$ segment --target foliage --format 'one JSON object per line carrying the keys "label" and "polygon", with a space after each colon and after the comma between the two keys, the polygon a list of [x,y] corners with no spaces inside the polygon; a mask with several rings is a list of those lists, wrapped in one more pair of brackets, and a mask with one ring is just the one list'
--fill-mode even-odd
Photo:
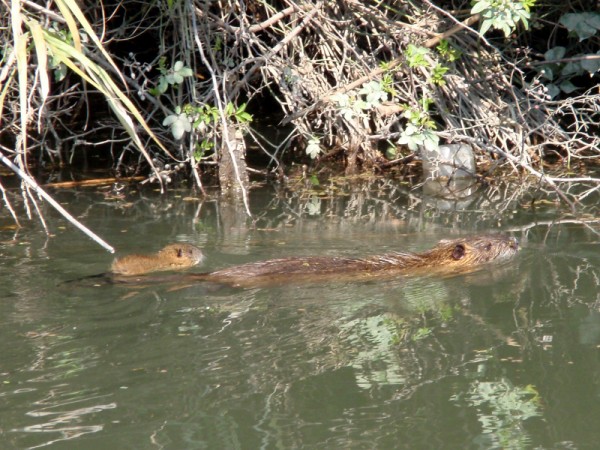
{"label": "foliage", "polygon": [[[600,50],[586,54],[576,53],[567,55],[568,50],[573,51],[574,46],[567,47],[563,46],[556,46],[547,50],[544,54],[544,63],[540,65],[538,72],[540,77],[548,81],[545,85],[550,99],[556,99],[561,93],[570,94],[581,88],[573,83],[573,79],[584,74],[592,77],[600,71]],[[600,13],[570,13],[562,16],[560,21],[571,33],[576,35],[581,42],[594,36],[600,29]]]}
{"label": "foliage", "polygon": [[388,95],[382,83],[374,81],[370,81],[364,85],[358,93],[359,96],[365,96],[360,100],[357,103],[358,108],[365,110],[370,110],[375,108],[379,105],[384,101],[387,101]]}
{"label": "foliage", "polygon": [[592,37],[600,30],[600,12],[585,12],[583,13],[569,13],[562,16],[559,22],[563,25],[571,32],[576,34],[580,41],[583,41]]}
{"label": "foliage", "polygon": [[157,87],[150,90],[151,95],[157,95],[164,94],[167,90],[169,86],[173,86],[181,84],[186,77],[190,77],[194,74],[191,68],[184,66],[183,61],[176,61],[172,68],[168,69],[165,67],[166,57],[162,56],[158,62],[158,69],[161,74],[158,80]]}
{"label": "foliage", "polygon": [[413,68],[424,67],[428,67],[429,63],[425,57],[430,53],[429,49],[422,47],[418,47],[412,44],[408,44],[406,52],[406,56],[409,67]]}
{"label": "foliage", "polygon": [[181,108],[177,106],[174,114],[168,115],[163,121],[163,126],[170,127],[172,133],[174,138],[178,140],[182,138],[185,132],[190,132],[192,128],[190,118],[187,113],[181,113]]}
{"label": "foliage", "polygon": [[308,141],[308,143],[306,147],[306,153],[311,159],[315,159],[321,152],[320,141],[317,137],[311,137]]}
{"label": "foliage", "polygon": [[483,19],[481,23],[480,31],[483,35],[491,28],[502,30],[507,38],[515,29],[520,21],[527,30],[529,24],[530,14],[530,8],[533,4],[535,0],[524,1],[502,0],[477,0],[471,10],[472,14],[480,14]]}
{"label": "foliage", "polygon": [[[0,17],[5,45],[0,67],[0,131],[3,141],[25,146],[14,151],[3,149],[24,168],[30,151],[41,160],[68,162],[75,150],[71,142],[109,142],[117,173],[139,172],[138,163],[126,164],[131,151],[138,151],[152,168],[154,158],[183,162],[200,185],[200,172],[207,167],[224,168],[224,151],[236,160],[225,179],[244,185],[243,148],[254,139],[267,154],[271,165],[283,165],[281,156],[296,142],[305,142],[304,153],[320,165],[318,155],[330,148],[341,149],[335,163],[350,173],[379,167],[383,148],[396,145],[386,153],[398,159],[404,152],[436,147],[440,140],[473,143],[479,160],[528,172],[558,190],[561,183],[572,183],[572,176],[566,173],[551,179],[541,169],[547,154],[583,163],[600,158],[600,138],[592,125],[600,121],[596,106],[600,99],[588,77],[598,77],[600,55],[594,45],[600,28],[598,11],[563,10],[544,4],[534,6],[534,1],[480,0],[472,3],[471,17],[415,2],[356,2],[246,2],[244,8],[229,0],[213,4],[204,0],[153,2],[143,4],[58,0],[42,10],[27,2],[12,2],[10,13]],[[253,118],[271,115],[292,131],[284,142],[266,145],[251,124]],[[536,34],[553,35],[555,31],[572,36],[548,47]],[[597,180],[585,178],[592,186],[579,192],[599,193]],[[111,117],[100,108],[81,108],[89,104],[109,106]],[[485,34],[494,28],[512,39]],[[138,133],[148,134],[154,145],[144,142]],[[480,34],[470,27],[480,20]],[[572,190],[561,199],[579,196]]]}
{"label": "foliage", "polygon": [[[464,396],[468,404],[476,408],[479,420],[485,433],[491,442],[493,448],[524,448],[528,442],[529,438],[526,433],[522,432],[524,422],[529,419],[541,416],[540,402],[539,395],[533,386],[520,387],[514,386],[507,380],[497,381],[477,381],[473,382],[470,390]],[[454,396],[453,400],[459,400],[459,396]]]}
{"label": "foliage", "polygon": [[427,150],[432,151],[436,150],[439,145],[439,138],[433,131],[435,128],[435,124],[431,119],[429,115],[429,107],[434,102],[430,99],[424,98],[421,102],[422,109],[415,109],[407,107],[402,117],[408,120],[408,124],[401,134],[398,144],[407,146],[412,151],[417,151],[420,146],[424,146]]}
{"label": "foliage", "polygon": [[461,57],[461,51],[453,47],[448,40],[442,39],[436,48],[437,51],[443,59],[449,62],[453,62],[457,60]]}

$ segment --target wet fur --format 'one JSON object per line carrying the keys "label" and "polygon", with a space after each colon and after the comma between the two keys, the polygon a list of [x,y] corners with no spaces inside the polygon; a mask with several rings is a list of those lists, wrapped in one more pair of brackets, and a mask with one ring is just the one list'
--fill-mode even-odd
{"label": "wet fur", "polygon": [[260,286],[299,281],[349,280],[388,277],[399,275],[413,275],[431,273],[467,272],[476,269],[482,264],[509,258],[518,252],[518,244],[516,239],[498,235],[489,235],[440,241],[435,247],[428,251],[420,253],[394,252],[362,258],[328,257],[298,257],[275,259],[244,264],[204,274],[190,274],[189,277],[198,281],[207,281],[238,286]]}
{"label": "wet fur", "polygon": [[111,265],[110,272],[115,275],[124,276],[136,276],[158,271],[177,270],[192,267],[202,262],[204,258],[202,251],[198,247],[185,243],[175,243],[166,246],[155,254],[134,254],[116,258]]}

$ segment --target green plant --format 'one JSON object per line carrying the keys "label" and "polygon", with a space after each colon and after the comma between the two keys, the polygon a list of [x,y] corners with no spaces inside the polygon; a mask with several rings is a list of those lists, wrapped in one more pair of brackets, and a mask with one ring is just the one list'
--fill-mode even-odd
{"label": "green plant", "polygon": [[438,148],[439,144],[439,137],[432,131],[436,128],[435,123],[429,116],[429,108],[433,100],[424,97],[421,102],[422,110],[407,107],[403,115],[408,122],[397,143],[401,145],[405,145],[412,151],[418,150],[419,146],[424,146],[429,150],[434,150]]}
{"label": "green plant", "polygon": [[226,117],[234,119],[239,123],[243,124],[248,123],[252,121],[252,116],[246,110],[246,104],[244,103],[237,108],[230,101],[225,108],[225,113]]}
{"label": "green plant", "polygon": [[[183,108],[176,106],[175,113],[167,116],[163,121],[163,126],[170,127],[173,137],[178,140],[182,138],[185,132],[189,132],[193,129],[204,135],[210,124],[211,125],[218,123],[220,117],[218,108],[214,106],[204,105],[194,105],[186,104]],[[244,103],[237,108],[230,101],[226,106],[224,112],[226,119],[230,120],[234,120],[238,123],[245,124],[252,121],[252,115],[246,111],[246,104]]]}
{"label": "green plant", "polygon": [[364,99],[359,99],[356,104],[357,107],[363,110],[369,110],[375,108],[380,105],[382,101],[387,101],[388,95],[386,91],[385,91],[381,82],[371,81],[364,84],[359,92],[358,91],[359,96],[363,96]]}
{"label": "green plant", "polygon": [[187,113],[181,111],[181,107],[177,106],[174,114],[169,115],[163,120],[162,125],[166,127],[170,127],[173,137],[177,140],[181,139],[185,132],[190,132],[192,128],[190,117]]}
{"label": "green plant", "polygon": [[165,93],[170,85],[177,85],[183,82],[185,77],[191,77],[193,74],[192,68],[186,67],[182,61],[176,61],[172,68],[168,69],[165,67],[166,57],[160,57],[158,65],[158,69],[161,74],[159,77],[157,87],[150,90],[151,95],[159,95]]}
{"label": "green plant", "polygon": [[585,12],[581,13],[569,13],[562,16],[559,22],[566,27],[571,33],[575,33],[581,42],[595,35],[600,29],[600,13],[596,12]]}
{"label": "green plant", "polygon": [[[426,56],[430,54],[430,50],[424,47],[418,47],[412,44],[408,44],[406,52],[406,57],[409,67],[413,68],[422,67],[430,67],[431,63],[427,60]],[[449,69],[449,68],[439,63],[437,63],[432,70],[430,78],[428,81],[436,85],[441,86],[445,85],[444,75]],[[452,52],[447,42],[442,47],[445,56],[450,60],[455,60],[451,58],[456,58],[456,52]]]}
{"label": "green plant", "polygon": [[413,68],[422,67],[428,67],[429,63],[425,57],[430,53],[429,49],[422,47],[418,47],[412,44],[408,44],[406,52],[406,59],[408,63],[409,67]]}
{"label": "green plant", "polygon": [[[567,48],[563,46],[555,46],[544,53],[544,62],[538,70],[541,77],[547,80],[546,86],[548,96],[553,99],[561,93],[570,94],[579,88],[571,81],[574,77],[585,75],[594,76],[600,69],[600,52],[584,54],[567,55]],[[561,17],[560,21],[569,31],[577,36],[580,42],[594,36],[600,31],[600,13],[569,13]]]}
{"label": "green plant", "polygon": [[389,91],[392,90],[392,79],[383,77],[385,78],[380,82],[372,80],[364,84],[358,92],[354,91],[347,93],[339,93],[332,96],[331,100],[336,103],[339,113],[347,120],[352,120],[355,116],[360,115],[365,111],[371,110],[377,108],[382,102],[388,100]]}
{"label": "green plant", "polygon": [[321,152],[320,141],[318,137],[312,136],[308,141],[307,147],[306,147],[305,151],[308,156],[310,156],[311,159],[315,159]]}
{"label": "green plant", "polygon": [[381,82],[381,86],[383,91],[389,94],[391,98],[392,98],[396,97],[397,93],[397,92],[394,87],[394,81],[393,74],[388,72],[383,75]]}
{"label": "green plant", "polygon": [[212,151],[214,147],[214,143],[208,139],[204,139],[196,144],[196,148],[194,152],[194,158],[196,162],[200,162],[208,152]]}
{"label": "green plant", "polygon": [[516,28],[520,21],[527,30],[530,17],[530,9],[536,0],[515,1],[511,0],[476,0],[471,11],[472,14],[480,14],[482,18],[480,30],[481,34],[484,34],[491,28],[502,30],[507,38]]}
{"label": "green plant", "polygon": [[444,79],[444,78],[445,73],[449,70],[449,68],[440,64],[438,64],[434,67],[433,67],[431,76],[430,81],[434,84],[439,86],[443,86],[447,83]]}
{"label": "green plant", "polygon": [[449,41],[442,39],[436,48],[437,51],[442,58],[450,62],[453,62],[457,60],[462,56],[462,52],[450,45]]}

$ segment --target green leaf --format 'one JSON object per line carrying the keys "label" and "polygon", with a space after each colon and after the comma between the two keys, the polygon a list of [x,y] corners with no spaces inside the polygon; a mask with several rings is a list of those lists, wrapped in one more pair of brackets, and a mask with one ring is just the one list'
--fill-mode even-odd
{"label": "green leaf", "polygon": [[544,53],[544,59],[547,61],[552,61],[559,60],[563,58],[566,52],[566,48],[561,46],[557,46],[550,49]]}
{"label": "green leaf", "polygon": [[472,9],[471,10],[471,14],[477,14],[481,12],[490,8],[492,4],[484,0],[482,1],[476,2]]}
{"label": "green leaf", "polygon": [[336,103],[338,107],[342,108],[350,106],[350,96],[344,93],[339,93],[332,96],[331,95],[331,100],[335,102]]}
{"label": "green leaf", "polygon": [[561,73],[562,76],[573,76],[582,74],[583,72],[579,61],[572,61],[570,62],[569,62],[562,68]]}
{"label": "green leaf", "polygon": [[585,13],[569,13],[562,16],[559,22],[567,28],[571,32],[575,32],[578,36],[580,42],[595,35],[600,28],[600,13],[583,12]]}
{"label": "green leaf", "polygon": [[553,68],[549,65],[545,65],[541,68],[540,72],[542,76],[549,80],[553,80],[554,78],[554,73]]}
{"label": "green leaf", "polygon": [[439,147],[439,137],[435,134],[432,132],[428,130],[424,130],[422,134],[423,136],[423,144],[425,148],[429,151],[434,151],[438,149]]}
{"label": "green leaf", "polygon": [[578,88],[571,81],[567,80],[565,81],[564,81],[559,85],[560,89],[561,90],[567,94],[569,94],[577,90]]}
{"label": "green leaf", "polygon": [[187,115],[182,113],[183,114],[173,114],[168,116],[164,119],[162,124],[167,127],[170,126],[173,137],[178,140],[183,136],[185,132],[190,132],[192,127],[189,119]]}
{"label": "green leaf", "polygon": [[[588,72],[590,75],[594,74],[599,71],[600,71],[600,51],[598,51],[595,55],[599,57],[598,58],[592,59],[584,59],[580,61],[581,68]],[[591,56],[593,55],[588,55]]]}
{"label": "green leaf", "polygon": [[387,147],[385,153],[387,158],[391,160],[396,158],[398,155],[398,151],[396,147],[391,145]]}
{"label": "green leaf", "polygon": [[429,49],[422,47],[418,47],[410,43],[407,47],[406,56],[409,67],[413,68],[416,67],[427,67],[429,64],[425,57],[429,53]]}
{"label": "green leaf", "polygon": [[481,24],[480,33],[483,35],[491,28],[492,24],[492,20],[486,19],[487,20],[483,20]]}
{"label": "green leaf", "polygon": [[559,87],[552,83],[546,85],[546,87],[548,91],[548,95],[549,95],[551,99],[553,99],[560,94],[560,90]]}

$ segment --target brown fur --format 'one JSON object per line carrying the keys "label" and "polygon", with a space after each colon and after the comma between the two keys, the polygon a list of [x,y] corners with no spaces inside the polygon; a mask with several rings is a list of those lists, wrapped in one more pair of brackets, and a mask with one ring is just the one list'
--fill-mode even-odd
{"label": "brown fur", "polygon": [[121,257],[114,260],[111,266],[111,272],[116,275],[127,276],[133,276],[146,274],[151,272],[184,269],[194,266],[202,262],[205,257],[199,248],[187,243],[175,243],[166,246],[155,254],[134,254]]}
{"label": "brown fur", "polygon": [[420,274],[466,272],[477,269],[481,264],[509,258],[518,252],[518,243],[516,239],[498,235],[489,235],[441,241],[431,250],[420,253],[397,252],[360,258],[330,257],[297,257],[277,259],[249,263],[203,274],[190,274],[191,279],[242,286],[258,286],[280,284],[297,281],[350,280],[389,277],[400,275],[415,275]]}

